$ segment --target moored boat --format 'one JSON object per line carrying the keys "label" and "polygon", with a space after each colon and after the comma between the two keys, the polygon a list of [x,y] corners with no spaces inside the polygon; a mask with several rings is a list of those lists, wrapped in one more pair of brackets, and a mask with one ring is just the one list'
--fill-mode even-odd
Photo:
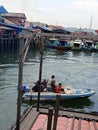
{"label": "moored boat", "polygon": [[73,50],[78,51],[82,51],[84,44],[82,40],[78,39],[77,39],[71,42],[71,50],[72,50],[75,51]]}
{"label": "moored boat", "polygon": [[48,42],[45,46],[46,48],[50,48],[58,50],[64,50],[62,51],[69,50],[71,49],[69,41],[68,41],[65,39],[59,39],[59,40],[56,38],[50,38]]}
{"label": "moored boat", "polygon": [[84,45],[84,46],[83,50],[86,51],[94,51],[95,45],[94,46],[94,41],[90,40],[85,40]]}
{"label": "moored boat", "polygon": [[98,52],[98,42],[95,43],[94,52]]}
{"label": "moored boat", "polygon": [[67,50],[71,50],[70,43],[68,40],[64,39],[59,39],[59,43],[56,47],[55,45],[55,49],[60,50],[65,50],[63,51]]}
{"label": "moored boat", "polygon": [[56,45],[57,46],[59,43],[59,42],[57,38],[50,38],[48,42],[45,46],[46,48],[50,48],[54,49]]}

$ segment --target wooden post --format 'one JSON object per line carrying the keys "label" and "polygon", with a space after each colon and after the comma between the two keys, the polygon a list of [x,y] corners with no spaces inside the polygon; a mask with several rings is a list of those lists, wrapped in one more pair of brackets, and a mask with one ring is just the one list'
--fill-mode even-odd
{"label": "wooden post", "polygon": [[53,108],[51,108],[53,107],[49,108],[48,116],[47,129],[47,130],[51,130],[52,124],[52,120],[53,112]]}
{"label": "wooden post", "polygon": [[39,87],[38,92],[38,98],[37,107],[37,111],[39,111],[39,107],[40,97],[41,86],[41,82],[42,70],[42,64],[43,54],[41,54],[40,59],[40,63],[39,76],[39,82],[38,89]]}
{"label": "wooden post", "polygon": [[20,37],[20,45],[19,60],[19,68],[18,83],[18,92],[17,107],[17,115],[16,126],[16,130],[20,130],[20,124],[21,110],[21,106],[22,100],[21,102],[22,96],[22,79],[23,75],[22,77],[23,73],[23,64],[25,57],[24,56],[26,49],[29,50],[27,48],[29,45],[32,39],[31,37],[29,40],[28,39],[25,45],[24,41],[24,37]]}
{"label": "wooden post", "polygon": [[38,96],[37,107],[37,111],[39,111],[39,108],[40,98],[41,84],[42,74],[42,70],[43,58],[43,54],[44,46],[43,48],[44,42],[44,41],[41,37],[40,40],[39,45],[40,43],[39,47],[40,53],[40,61],[39,74],[39,79],[38,92]]}
{"label": "wooden post", "polygon": [[53,126],[53,130],[56,130],[57,124],[58,114],[60,102],[60,95],[57,95],[56,98],[56,103],[55,108],[54,119]]}
{"label": "wooden post", "polygon": [[[20,123],[21,109],[21,105],[22,91],[22,80],[23,66],[23,54],[22,54],[20,55],[19,56],[19,70],[18,83],[18,93],[17,106],[17,115],[16,126],[16,130],[20,130]],[[20,52],[23,47],[24,42],[24,38],[22,36],[20,39]]]}

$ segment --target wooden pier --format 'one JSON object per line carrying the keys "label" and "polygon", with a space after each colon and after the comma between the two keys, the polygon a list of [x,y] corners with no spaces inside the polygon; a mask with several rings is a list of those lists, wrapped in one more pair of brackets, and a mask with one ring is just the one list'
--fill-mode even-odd
{"label": "wooden pier", "polygon": [[[31,36],[36,35],[40,35],[42,37],[47,38],[47,40],[52,37],[59,38],[57,39],[64,38],[68,40],[74,40],[78,38],[82,40],[86,39],[90,39],[96,42],[97,40],[98,42],[98,35],[77,35],[67,34],[63,34],[49,33],[41,33],[39,34],[35,33],[31,33],[30,31],[29,35],[27,31],[25,31],[23,32],[24,36],[24,40],[25,40],[25,36],[33,37]],[[0,53],[11,52],[13,52],[19,50],[19,38],[20,36],[16,38],[6,38],[8,39],[4,38],[0,38]],[[31,43],[32,46],[37,46],[36,42],[32,42]],[[32,40],[34,41],[34,39]]]}
{"label": "wooden pier", "polygon": [[16,51],[19,50],[19,39],[15,38],[7,39],[2,39],[1,37],[0,42],[0,53],[2,54],[9,53],[7,52],[12,53]]}
{"label": "wooden pier", "polygon": [[42,33],[41,35],[46,37],[50,37],[61,38],[65,38],[69,40],[74,40],[78,38],[82,40],[86,39],[90,39],[94,41],[98,41],[98,34],[94,35],[96,34],[89,35],[91,34],[87,35],[82,34],[84,35],[81,34],[77,35],[69,34],[64,34],[50,33]]}
{"label": "wooden pier", "polygon": [[[96,115],[74,111],[66,110],[59,110],[58,117],[57,116],[57,121],[56,130],[61,130],[59,129],[64,130],[98,130],[98,116]],[[36,107],[31,106],[21,118],[20,123],[20,130],[49,130],[48,126],[48,123],[51,122],[50,125],[51,123],[51,128],[50,130],[55,130],[53,129],[54,121],[53,123],[54,117],[55,110],[52,107],[51,110],[54,112],[52,113],[54,114],[50,115],[49,110],[51,109],[46,108],[40,108],[39,111],[36,111]],[[16,126],[12,126],[11,130],[16,130]],[[49,117],[51,116],[51,118]]]}

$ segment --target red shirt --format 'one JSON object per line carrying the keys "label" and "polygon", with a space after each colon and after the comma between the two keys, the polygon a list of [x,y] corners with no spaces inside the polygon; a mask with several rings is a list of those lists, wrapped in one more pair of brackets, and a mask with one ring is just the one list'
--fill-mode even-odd
{"label": "red shirt", "polygon": [[61,88],[62,87],[58,86],[56,88],[56,93],[60,93],[61,92]]}

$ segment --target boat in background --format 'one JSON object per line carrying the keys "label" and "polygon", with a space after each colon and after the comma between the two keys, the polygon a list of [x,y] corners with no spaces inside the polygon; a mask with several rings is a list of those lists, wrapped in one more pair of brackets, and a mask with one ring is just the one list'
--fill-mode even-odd
{"label": "boat in background", "polygon": [[63,50],[63,51],[67,50],[71,50],[70,43],[69,41],[63,38],[64,39],[59,39],[59,43],[56,47],[55,45],[55,49],[59,50]]}
{"label": "boat in background", "polygon": [[73,41],[69,41],[65,39],[67,38],[56,39],[58,38],[50,38],[48,42],[45,46],[46,48],[50,48],[63,51],[69,51],[67,50],[76,51],[82,51],[87,52],[85,51],[93,52],[97,52],[98,50],[98,43],[96,42],[95,44],[94,41],[90,40],[84,40],[82,41],[81,39],[77,39]]}
{"label": "boat in background", "polygon": [[82,51],[82,50],[84,46],[84,42],[82,40],[78,39],[75,40],[70,42],[71,44],[71,50],[74,51],[74,50],[77,51]]}
{"label": "boat in background", "polygon": [[95,48],[94,41],[90,40],[85,40],[84,42],[84,46],[83,50],[86,51],[92,51],[93,52]]}
{"label": "boat in background", "polygon": [[56,45],[57,46],[59,43],[59,42],[57,38],[50,38],[48,42],[45,46],[46,48],[50,48],[54,49]]}
{"label": "boat in background", "polygon": [[98,52],[98,42],[95,43],[94,52]]}
{"label": "boat in background", "polygon": [[63,38],[64,39],[59,39],[59,40],[56,38],[50,38],[48,42],[45,46],[46,48],[50,48],[59,50],[63,50],[63,51],[67,50],[71,50],[70,43],[69,41]]}

